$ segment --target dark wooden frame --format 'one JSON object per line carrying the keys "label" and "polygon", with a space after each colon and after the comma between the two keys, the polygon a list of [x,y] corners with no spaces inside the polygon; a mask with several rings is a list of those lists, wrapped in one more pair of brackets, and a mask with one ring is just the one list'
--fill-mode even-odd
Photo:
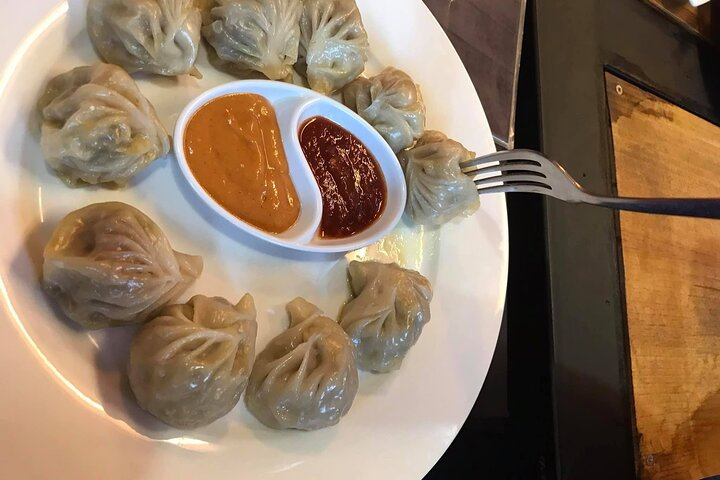
{"label": "dark wooden frame", "polygon": [[[529,12],[536,27],[537,73],[540,113],[541,147],[550,157],[560,162],[589,189],[603,193],[616,193],[610,126],[603,75],[607,69],[715,123],[720,123],[720,51],[640,0],[531,0]],[[567,479],[630,479],[638,474],[629,360],[618,218],[615,212],[598,208],[564,204],[549,198],[544,205],[552,336],[551,370],[557,477]]]}

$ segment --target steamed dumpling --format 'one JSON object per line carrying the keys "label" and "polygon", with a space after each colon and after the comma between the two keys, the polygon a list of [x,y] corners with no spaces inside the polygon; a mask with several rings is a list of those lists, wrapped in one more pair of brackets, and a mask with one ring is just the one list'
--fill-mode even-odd
{"label": "steamed dumpling", "polygon": [[360,75],[364,71],[369,52],[368,36],[364,28],[360,13],[354,0],[305,0],[304,7],[300,22],[300,51],[301,67],[312,89],[326,95],[345,86]]}
{"label": "steamed dumpling", "polygon": [[221,65],[225,69],[245,77],[245,72],[256,71],[273,80],[283,80],[289,78],[292,72],[292,66],[297,62],[300,31],[299,20],[302,9],[302,0],[215,0],[201,32],[212,48]]}
{"label": "steamed dumpling", "polygon": [[274,338],[259,355],[255,362],[245,397],[248,408],[252,414],[268,427],[279,429],[315,430],[337,424],[350,408],[358,390],[358,375],[354,355],[354,347],[345,333],[335,321],[323,315],[318,308],[301,298],[297,298],[288,304],[287,309],[290,319],[289,329]]}
{"label": "steamed dumpling", "polygon": [[430,304],[432,293],[430,282],[418,272],[401,268],[396,264],[385,264],[372,261],[364,262],[352,261],[348,267],[353,297],[351,301],[344,306],[340,316],[340,325],[348,334],[356,347],[358,364],[361,369],[379,373],[389,372],[398,368],[411,347],[416,343],[424,327],[430,320]]}
{"label": "steamed dumpling", "polygon": [[408,193],[406,207],[406,212],[415,223],[429,225],[441,225],[458,216],[470,216],[480,207],[479,197],[473,180],[462,172],[458,163],[475,158],[475,153],[466,149],[462,144],[448,138],[440,132],[428,131],[413,148],[400,153],[398,157],[405,172]]}
{"label": "steamed dumpling", "polygon": [[169,76],[174,76],[193,72],[199,46],[201,23],[201,12],[195,0],[89,0],[87,15],[87,26],[90,37],[99,54],[105,61],[121,66],[129,72],[146,72]]}
{"label": "steamed dumpling", "polygon": [[358,78],[343,89],[343,103],[356,112],[376,129],[388,143],[395,153],[412,146],[416,139],[421,137],[425,128],[425,108],[420,90],[411,77],[401,70],[391,67],[387,67],[378,75],[369,79],[363,78]]}
{"label": "steamed dumpling", "polygon": [[122,69],[114,65],[100,64],[93,66],[78,67],[51,80],[39,104],[42,116],[41,147],[47,163],[68,185],[89,184],[113,184],[122,186],[132,177],[153,161],[169,152],[170,144],[168,135],[157,116],[153,107],[142,94],[133,79]]}
{"label": "steamed dumpling", "polygon": [[138,330],[131,343],[128,371],[129,382],[136,399],[141,407],[162,421],[176,428],[194,428],[207,425],[227,414],[234,408],[247,384],[254,358],[257,327],[255,304],[249,293],[235,306],[223,298],[198,295],[185,304],[165,307],[157,316]]}
{"label": "steamed dumpling", "polygon": [[70,319],[84,327],[94,329],[140,323],[144,321],[156,310],[175,299],[201,274],[203,263],[200,257],[187,255],[174,251],[161,229],[147,216],[132,206],[119,202],[109,202],[90,205],[67,215],[56,227],[44,251],[43,275],[42,282],[45,289]]}

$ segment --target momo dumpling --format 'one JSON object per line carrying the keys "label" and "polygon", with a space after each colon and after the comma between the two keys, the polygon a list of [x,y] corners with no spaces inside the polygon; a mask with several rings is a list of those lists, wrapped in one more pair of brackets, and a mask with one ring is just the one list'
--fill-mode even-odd
{"label": "momo dumpling", "polygon": [[302,8],[302,0],[215,0],[202,30],[202,34],[212,48],[219,61],[214,63],[233,73],[252,71],[260,72],[271,80],[283,80],[289,78],[292,73],[292,67],[297,62],[300,32],[299,21]]}
{"label": "momo dumpling", "polygon": [[189,429],[207,425],[227,414],[234,408],[247,385],[254,358],[257,328],[255,304],[249,293],[243,297],[237,305],[233,305],[224,298],[196,295],[185,304],[167,306],[153,319],[141,327],[132,339],[128,367],[129,384],[139,405],[160,420],[176,428]]}
{"label": "momo dumpling", "polygon": [[363,78],[358,78],[343,89],[343,102],[362,117],[376,129],[388,143],[395,153],[412,146],[415,141],[422,136],[425,128],[425,108],[420,90],[411,77],[401,70],[389,66],[376,76],[369,79]]}
{"label": "momo dumpling", "polygon": [[174,76],[191,73],[198,75],[194,66],[198,54],[202,22],[200,9],[195,0],[89,0],[87,15],[87,27],[91,40],[101,57],[107,62],[120,66],[129,72],[145,72],[169,76]]}
{"label": "momo dumpling", "polygon": [[429,225],[441,225],[458,216],[471,216],[479,207],[480,203],[476,187],[472,179],[463,173],[458,163],[475,158],[475,153],[468,150],[461,144],[436,131],[427,131],[413,148],[400,153],[398,157],[404,170],[407,184],[407,195],[406,212],[415,223]]}
{"label": "momo dumpling", "polygon": [[378,373],[385,373],[399,368],[406,354],[417,341],[424,327],[430,320],[430,304],[432,293],[430,282],[418,272],[401,268],[396,264],[385,264],[372,261],[365,262],[353,261],[348,268],[353,298],[343,308],[340,317],[340,325],[348,334],[356,347],[358,364],[361,369]]}
{"label": "momo dumpling", "polygon": [[158,309],[176,298],[201,274],[203,263],[200,257],[187,255],[174,251],[162,230],[147,216],[132,206],[119,202],[94,204],[72,212],[59,222],[44,250],[44,256],[42,284],[49,296],[54,299],[69,318],[81,326],[92,329],[141,323]]}
{"label": "momo dumpling", "polygon": [[75,186],[85,184],[112,184],[122,187],[132,177],[153,161],[167,154],[170,148],[169,138],[153,107],[140,91],[135,82],[126,71],[114,65],[100,64],[93,66],[79,67],[52,79],[39,103],[42,118],[41,145],[46,162],[68,185]]}
{"label": "momo dumpling", "polygon": [[368,38],[355,0],[305,0],[300,23],[300,68],[306,76],[311,89],[327,95],[343,87],[355,79],[364,71],[369,52]]}
{"label": "momo dumpling", "polygon": [[[234,76],[242,80],[267,80],[269,77],[258,71],[250,69],[239,63],[228,62],[220,58],[213,48],[209,48],[207,51],[207,58],[210,65],[219,70]],[[287,81],[290,77],[283,79],[278,79],[281,81]]]}
{"label": "momo dumpling", "polygon": [[255,362],[245,397],[248,410],[266,426],[277,429],[315,430],[337,424],[350,408],[358,390],[358,374],[354,356],[354,347],[345,333],[335,321],[323,315],[319,308],[298,297],[287,305],[290,322],[289,329],[274,338],[258,356]]}

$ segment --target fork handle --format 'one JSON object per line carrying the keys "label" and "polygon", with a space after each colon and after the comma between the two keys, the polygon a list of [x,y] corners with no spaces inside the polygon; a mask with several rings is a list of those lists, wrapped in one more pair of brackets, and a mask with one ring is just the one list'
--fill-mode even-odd
{"label": "fork handle", "polygon": [[603,197],[588,195],[584,202],[615,209],[631,211],[653,214],[659,214],[679,216],[716,219],[720,219],[720,198],[639,198],[617,197]]}

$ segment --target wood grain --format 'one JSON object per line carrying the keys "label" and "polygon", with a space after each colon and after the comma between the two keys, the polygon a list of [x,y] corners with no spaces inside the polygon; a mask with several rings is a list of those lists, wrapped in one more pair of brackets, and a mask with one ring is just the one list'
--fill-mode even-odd
{"label": "wood grain", "polygon": [[645,0],[656,8],[666,13],[679,22],[683,24],[691,30],[699,34],[712,42],[717,43],[718,38],[717,25],[717,20],[718,11],[717,7],[710,4],[705,4],[698,7],[694,7],[686,0]]}
{"label": "wood grain", "polygon": [[[646,215],[622,212],[619,217],[624,265],[626,305],[634,395],[635,414],[640,456],[638,463],[644,479],[682,479],[695,480],[720,473],[720,221]],[[720,128],[607,73],[607,93],[612,125],[618,194],[626,196],[647,196],[705,197],[720,196]]]}
{"label": "wood grain", "polygon": [[520,45],[519,41],[524,20],[525,0],[424,0],[426,4],[448,35],[469,73],[481,100],[493,134],[497,143],[511,149],[514,141],[515,104],[519,64]]}

